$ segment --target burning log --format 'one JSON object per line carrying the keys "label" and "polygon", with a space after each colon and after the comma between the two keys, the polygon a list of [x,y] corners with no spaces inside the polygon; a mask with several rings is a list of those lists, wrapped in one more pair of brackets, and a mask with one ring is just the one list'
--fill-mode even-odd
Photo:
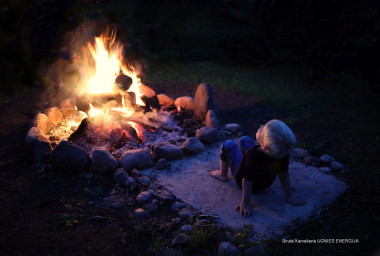
{"label": "burning log", "polygon": [[118,122],[123,130],[127,132],[129,136],[129,140],[130,139],[134,142],[139,144],[140,143],[143,141],[138,137],[136,130],[129,124],[128,125],[128,121],[118,121]]}
{"label": "burning log", "polygon": [[159,103],[159,101],[156,95],[152,97],[148,98],[148,97],[144,95],[144,96],[141,97],[141,99],[148,108],[153,109],[160,110],[161,106]]}

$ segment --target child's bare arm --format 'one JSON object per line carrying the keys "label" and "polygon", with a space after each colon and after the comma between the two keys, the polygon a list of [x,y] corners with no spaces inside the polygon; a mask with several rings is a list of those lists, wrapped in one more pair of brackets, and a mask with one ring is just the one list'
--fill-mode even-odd
{"label": "child's bare arm", "polygon": [[240,215],[244,215],[248,217],[253,214],[253,211],[251,207],[250,208],[250,203],[252,187],[253,183],[252,182],[245,179],[243,179],[242,184],[242,202],[234,208],[236,209],[234,210],[240,210]]}
{"label": "child's bare arm", "polygon": [[305,201],[298,197],[296,197],[292,196],[290,189],[290,183],[289,172],[279,172],[279,176],[284,194],[288,202],[297,206],[300,206],[305,205]]}

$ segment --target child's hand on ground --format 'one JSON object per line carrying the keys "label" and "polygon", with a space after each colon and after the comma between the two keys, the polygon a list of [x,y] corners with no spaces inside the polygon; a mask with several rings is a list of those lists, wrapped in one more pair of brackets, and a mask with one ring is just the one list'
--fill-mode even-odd
{"label": "child's hand on ground", "polygon": [[245,216],[249,217],[249,216],[253,215],[253,210],[249,205],[245,205],[242,203],[241,203],[235,207],[236,212],[237,211],[240,210],[240,214],[241,216]]}
{"label": "child's hand on ground", "polygon": [[306,203],[303,199],[297,196],[290,196],[291,197],[287,198],[287,201],[292,204],[296,206],[304,206]]}
{"label": "child's hand on ground", "polygon": [[221,176],[221,171],[219,170],[213,170],[215,171],[211,171],[210,174],[213,178],[217,179],[223,182],[227,182],[228,180],[228,178],[226,177]]}

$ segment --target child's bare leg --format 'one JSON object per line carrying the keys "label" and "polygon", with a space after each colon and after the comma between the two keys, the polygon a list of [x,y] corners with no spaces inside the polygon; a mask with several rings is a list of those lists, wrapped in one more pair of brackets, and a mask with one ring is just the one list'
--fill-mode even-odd
{"label": "child's bare leg", "polygon": [[210,175],[215,178],[224,182],[228,181],[228,162],[221,160],[220,161],[220,170],[217,170],[211,171]]}

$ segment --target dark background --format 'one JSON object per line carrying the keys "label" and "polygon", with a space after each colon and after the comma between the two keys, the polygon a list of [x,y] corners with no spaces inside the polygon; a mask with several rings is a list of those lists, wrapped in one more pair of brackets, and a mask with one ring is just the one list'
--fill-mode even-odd
{"label": "dark background", "polygon": [[126,40],[130,45],[128,50],[137,58],[155,62],[171,60],[190,61],[213,61],[227,65],[242,65],[254,67],[265,65],[283,65],[308,67],[312,79],[321,79],[330,73],[341,71],[358,72],[369,84],[370,90],[378,93],[379,69],[379,3],[375,1],[318,1],[296,0],[272,1],[230,1],[224,0],[214,1],[91,1],[87,0],[41,1],[0,1],[0,51],[1,55],[0,66],[2,81],[1,92],[11,93],[21,85],[33,85],[36,78],[36,68],[43,62],[53,61],[62,56],[59,50],[62,46],[64,34],[74,29],[85,20],[93,20],[100,24],[110,24],[118,29],[119,37]]}

